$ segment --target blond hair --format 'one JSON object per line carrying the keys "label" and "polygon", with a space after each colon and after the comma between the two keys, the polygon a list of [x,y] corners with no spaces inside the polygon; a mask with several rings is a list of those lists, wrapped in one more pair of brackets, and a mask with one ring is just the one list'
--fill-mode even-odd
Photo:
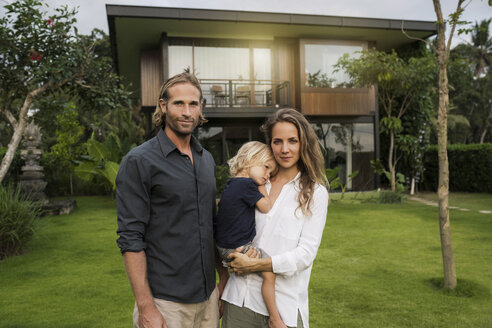
{"label": "blond hair", "polygon": [[270,147],[263,143],[256,141],[251,141],[242,145],[235,156],[231,158],[228,162],[230,174],[233,177],[239,174],[241,171],[246,170],[256,165],[261,165],[265,163],[270,160],[275,163],[275,161]]}
{"label": "blond hair", "polygon": [[[182,73],[174,76],[167,80],[161,87],[159,94],[155,111],[153,115],[153,120],[156,127],[165,125],[166,112],[161,108],[160,103],[161,98],[166,106],[170,98],[169,89],[174,86],[178,84],[188,83],[192,85],[197,88],[200,93],[200,98],[199,100],[201,105],[204,106],[203,96],[202,91],[200,84],[198,80],[194,75],[186,71]],[[207,122],[207,121],[201,112],[199,118],[199,126]]]}
{"label": "blond hair", "polygon": [[259,128],[264,132],[267,143],[271,146],[273,126],[277,123],[282,122],[287,122],[293,124],[296,128],[299,136],[300,144],[300,158],[297,164],[301,174],[300,179],[300,191],[298,197],[299,207],[304,215],[310,216],[311,212],[310,207],[316,183],[327,186],[327,181],[324,164],[324,157],[321,150],[321,146],[314,130],[303,114],[294,109],[287,108],[279,110],[267,118],[266,122]]}

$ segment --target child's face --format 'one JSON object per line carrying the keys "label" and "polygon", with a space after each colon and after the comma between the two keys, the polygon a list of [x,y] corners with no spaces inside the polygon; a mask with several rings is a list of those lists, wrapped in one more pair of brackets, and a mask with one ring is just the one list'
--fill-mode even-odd
{"label": "child's face", "polygon": [[249,170],[248,174],[250,178],[254,180],[254,182],[258,185],[264,185],[268,180],[270,176],[270,175],[275,168],[275,161],[271,160],[264,163],[266,164],[260,165],[255,165],[249,168]]}

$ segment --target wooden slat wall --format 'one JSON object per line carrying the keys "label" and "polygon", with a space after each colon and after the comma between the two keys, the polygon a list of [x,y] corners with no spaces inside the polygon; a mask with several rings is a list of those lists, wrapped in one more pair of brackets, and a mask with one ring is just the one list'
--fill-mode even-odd
{"label": "wooden slat wall", "polygon": [[295,106],[296,103],[295,100],[296,81],[295,76],[295,61],[296,45],[295,40],[285,39],[277,39],[276,42],[277,64],[277,76],[274,78],[279,81],[289,81],[290,85],[291,106]]}
{"label": "wooden slat wall", "polygon": [[301,92],[301,105],[302,113],[306,115],[370,115],[371,111],[375,111],[375,92],[374,87],[370,87],[367,92],[354,92],[352,93],[347,90],[343,90],[343,92],[331,92],[327,93],[319,92]]}
{"label": "wooden slat wall", "polygon": [[155,106],[157,102],[159,95],[160,87],[162,83],[162,67],[160,58],[161,58],[159,51],[155,50],[149,51],[142,51],[140,57],[141,91],[141,106]]}

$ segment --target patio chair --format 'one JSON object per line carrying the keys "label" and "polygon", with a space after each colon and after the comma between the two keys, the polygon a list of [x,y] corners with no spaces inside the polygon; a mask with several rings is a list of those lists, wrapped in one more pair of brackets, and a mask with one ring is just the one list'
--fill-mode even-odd
{"label": "patio chair", "polygon": [[250,104],[250,94],[251,96],[250,87],[248,86],[239,86],[236,88],[235,99],[235,103],[238,104]]}
{"label": "patio chair", "polygon": [[212,95],[212,100],[214,107],[222,106],[227,105],[227,96],[223,91],[223,90],[222,86],[218,85],[213,85],[210,87],[210,91]]}

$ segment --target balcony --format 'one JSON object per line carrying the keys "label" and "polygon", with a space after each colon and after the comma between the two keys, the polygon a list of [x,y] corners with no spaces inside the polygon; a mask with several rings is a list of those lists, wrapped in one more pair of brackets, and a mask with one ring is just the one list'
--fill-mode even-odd
{"label": "balcony", "polygon": [[203,94],[206,104],[204,111],[208,117],[218,115],[237,116],[236,114],[251,116],[263,116],[283,107],[290,107],[290,86],[288,81],[252,80],[235,80],[213,79],[201,79],[200,82]]}

